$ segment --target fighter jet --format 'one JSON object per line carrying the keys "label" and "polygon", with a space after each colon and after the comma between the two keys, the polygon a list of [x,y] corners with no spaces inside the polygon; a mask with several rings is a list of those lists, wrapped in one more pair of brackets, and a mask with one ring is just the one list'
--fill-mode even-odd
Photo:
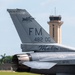
{"label": "fighter jet", "polygon": [[7,10],[9,13],[12,19],[16,29],[22,42],[21,46],[22,52],[25,52],[22,54],[16,54],[14,55],[12,60],[13,64],[13,70],[20,72],[29,72],[42,74],[53,75],[73,75],[73,74],[75,75],[75,48],[70,47],[59,44],[56,43],[50,36],[42,27],[25,9],[7,9]]}

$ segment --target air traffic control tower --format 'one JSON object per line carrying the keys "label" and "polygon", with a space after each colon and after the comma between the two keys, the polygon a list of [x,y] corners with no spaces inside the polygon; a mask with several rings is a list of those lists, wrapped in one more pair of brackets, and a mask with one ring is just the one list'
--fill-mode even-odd
{"label": "air traffic control tower", "polygon": [[50,21],[48,22],[49,26],[49,31],[50,35],[55,41],[55,42],[60,44],[62,40],[62,37],[61,26],[63,23],[63,21],[61,21],[61,16],[51,16],[49,17]]}

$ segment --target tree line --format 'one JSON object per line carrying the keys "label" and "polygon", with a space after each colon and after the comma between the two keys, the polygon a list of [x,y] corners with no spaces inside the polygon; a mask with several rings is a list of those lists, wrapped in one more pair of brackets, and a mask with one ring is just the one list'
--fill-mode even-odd
{"label": "tree line", "polygon": [[5,54],[1,55],[0,56],[0,65],[3,64],[8,63],[12,63],[12,56],[8,56]]}

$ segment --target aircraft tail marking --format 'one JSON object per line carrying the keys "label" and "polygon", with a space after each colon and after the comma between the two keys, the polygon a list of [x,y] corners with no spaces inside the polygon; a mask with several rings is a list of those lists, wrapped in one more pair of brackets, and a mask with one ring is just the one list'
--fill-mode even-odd
{"label": "aircraft tail marking", "polygon": [[22,9],[7,9],[8,13],[9,12],[14,24],[19,35],[22,42],[23,43],[55,43],[55,42],[45,30],[38,24],[35,20],[26,10]]}

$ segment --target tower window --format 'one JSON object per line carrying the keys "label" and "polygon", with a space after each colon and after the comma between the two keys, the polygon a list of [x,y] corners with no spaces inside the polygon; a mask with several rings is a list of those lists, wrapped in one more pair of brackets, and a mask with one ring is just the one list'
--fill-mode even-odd
{"label": "tower window", "polygon": [[54,23],[53,25],[53,39],[54,37]]}

